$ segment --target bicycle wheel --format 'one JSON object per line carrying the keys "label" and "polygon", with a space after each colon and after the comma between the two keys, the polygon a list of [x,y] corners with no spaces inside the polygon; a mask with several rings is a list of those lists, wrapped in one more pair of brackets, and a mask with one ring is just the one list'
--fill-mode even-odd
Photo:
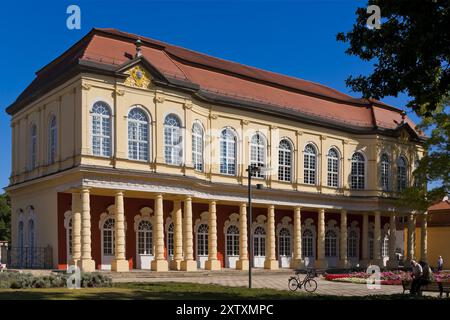
{"label": "bicycle wheel", "polygon": [[289,290],[294,291],[296,291],[298,288],[299,284],[297,279],[295,278],[290,278],[288,282],[288,284]]}
{"label": "bicycle wheel", "polygon": [[305,282],[304,287],[307,292],[314,292],[317,288],[317,282],[315,280],[311,279],[310,279]]}

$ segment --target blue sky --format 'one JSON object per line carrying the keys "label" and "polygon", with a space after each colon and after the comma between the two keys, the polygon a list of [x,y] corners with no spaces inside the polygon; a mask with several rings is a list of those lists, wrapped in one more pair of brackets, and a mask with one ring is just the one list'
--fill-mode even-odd
{"label": "blue sky", "polygon": [[[337,32],[350,30],[355,20],[355,11],[358,6],[364,6],[366,2],[362,0],[258,1],[141,1],[58,1],[3,1],[0,10],[0,32],[2,44],[0,52],[0,58],[3,75],[0,82],[0,188],[8,185],[11,160],[11,148],[10,117],[3,111],[34,78],[34,73],[68,48],[94,27],[108,27],[139,34],[233,61],[321,83],[355,96],[344,84],[348,75],[371,72],[371,65],[353,57],[345,56],[346,45],[335,41]],[[66,26],[66,9],[71,3],[81,7],[81,30],[69,30]],[[407,97],[403,96],[398,98],[390,97],[382,100],[401,108],[406,104]],[[417,122],[415,115],[408,113]]]}

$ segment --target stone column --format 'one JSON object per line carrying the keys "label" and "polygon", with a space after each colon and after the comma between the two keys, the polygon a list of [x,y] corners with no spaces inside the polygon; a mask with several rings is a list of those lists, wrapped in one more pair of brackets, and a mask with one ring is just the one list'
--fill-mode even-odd
{"label": "stone column", "polygon": [[303,264],[302,257],[302,242],[301,219],[301,207],[298,206],[294,208],[294,222],[293,249],[293,258],[291,262],[291,268],[296,269],[300,268]]}
{"label": "stone column", "polygon": [[241,270],[249,270],[248,248],[247,217],[246,203],[241,203],[240,205],[239,232],[239,244],[240,242],[239,255],[240,255],[239,259],[236,263],[236,269]]}
{"label": "stone column", "polygon": [[340,237],[340,242],[339,246],[340,250],[340,255],[339,266],[345,269],[348,265],[347,252],[347,212],[344,208],[341,210],[341,214]]}
{"label": "stone column", "polygon": [[81,196],[79,192],[73,192],[72,195],[72,254],[72,260],[68,264],[76,266],[81,258]]}
{"label": "stone column", "polygon": [[414,214],[411,212],[408,217],[407,239],[407,258],[406,265],[409,266],[412,259],[414,259],[414,253],[415,255],[414,249],[415,245],[414,244],[414,239],[415,227]]}
{"label": "stone column", "polygon": [[78,262],[78,265],[83,272],[91,272],[95,271],[95,263],[92,259],[91,252],[91,226],[90,203],[90,192],[88,188],[83,188],[81,191],[81,247],[81,258]]}
{"label": "stone column", "polygon": [[383,266],[381,255],[381,246],[380,248],[381,242],[381,215],[380,211],[375,211],[374,216],[374,243],[373,248],[374,252],[373,253],[374,261],[373,263],[381,267]]}
{"label": "stone column", "polygon": [[316,268],[327,268],[327,261],[325,258],[325,210],[323,209],[319,209],[318,214],[318,226],[317,247],[317,259],[315,264]]}
{"label": "stone column", "polygon": [[210,270],[220,270],[221,266],[220,262],[217,258],[217,227],[216,206],[216,202],[212,200],[209,204],[208,229],[208,259],[205,263],[205,269]]}
{"label": "stone column", "polygon": [[183,239],[183,243],[184,259],[181,263],[181,270],[186,271],[194,271],[197,269],[197,265],[193,258],[193,237],[192,214],[192,201],[191,197],[186,197],[184,201],[184,212]]}
{"label": "stone column", "polygon": [[421,227],[421,260],[427,262],[427,221],[428,215],[426,211],[423,215],[423,219]]}
{"label": "stone column", "polygon": [[266,255],[264,265],[264,269],[275,270],[279,268],[278,262],[276,258],[275,247],[275,241],[276,243],[275,234],[275,209],[273,205],[270,205],[268,208],[267,220],[266,249]]}
{"label": "stone column", "polygon": [[392,212],[390,216],[390,220],[389,225],[390,229],[389,248],[389,256],[388,265],[390,268],[394,268],[398,267],[398,263],[396,255],[396,216],[394,212]]}
{"label": "stone column", "polygon": [[111,265],[111,270],[120,272],[129,271],[129,264],[125,256],[125,223],[124,202],[123,191],[117,191],[115,195],[115,244],[115,257]]}
{"label": "stone column", "polygon": [[361,265],[366,267],[369,263],[369,247],[368,232],[369,226],[368,215],[367,213],[363,213],[362,234],[362,258]]}
{"label": "stone column", "polygon": [[181,270],[181,263],[183,259],[183,255],[182,222],[182,218],[181,201],[177,200],[174,201],[173,212],[174,234],[174,254],[173,259],[170,263],[170,269],[175,270]]}
{"label": "stone column", "polygon": [[168,263],[164,256],[164,239],[163,216],[163,198],[162,194],[158,194],[155,198],[155,205],[154,224],[154,228],[155,236],[154,234],[155,244],[155,255],[154,259],[151,263],[151,270],[156,271],[168,271]]}

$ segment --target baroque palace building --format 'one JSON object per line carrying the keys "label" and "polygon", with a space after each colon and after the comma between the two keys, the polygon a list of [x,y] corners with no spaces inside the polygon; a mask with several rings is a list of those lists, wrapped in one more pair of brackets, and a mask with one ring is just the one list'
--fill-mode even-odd
{"label": "baroque palace building", "polygon": [[[112,29],[94,29],[69,49],[36,73],[36,78],[6,110],[11,115],[12,141],[12,172],[7,190],[12,200],[12,244],[17,265],[37,266],[40,258],[39,248],[50,248],[51,268],[79,265],[84,272],[99,269],[126,271],[135,268],[159,271],[234,268],[247,269],[251,258],[255,267],[270,269],[309,266],[321,268],[364,266],[370,263],[396,267],[396,233],[399,217],[408,219],[407,260],[415,255],[415,223],[417,214],[395,209],[397,193],[411,183],[414,166],[423,154],[424,136],[401,110],[372,99],[357,99],[322,85],[230,62],[161,42]],[[252,181],[263,186],[254,190],[251,229],[247,227],[248,165],[267,168],[253,176]],[[248,232],[253,234],[253,257],[248,254]],[[419,241],[426,242],[426,231]],[[426,258],[425,248],[420,257]]]}

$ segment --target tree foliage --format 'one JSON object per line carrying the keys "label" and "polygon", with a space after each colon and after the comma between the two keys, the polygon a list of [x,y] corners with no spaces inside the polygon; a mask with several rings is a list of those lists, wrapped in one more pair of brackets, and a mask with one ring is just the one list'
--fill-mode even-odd
{"label": "tree foliage", "polygon": [[4,194],[0,195],[0,240],[7,241],[11,240],[10,239],[11,225],[11,212],[10,199],[8,195],[7,194]]}
{"label": "tree foliage", "polygon": [[[371,0],[366,7],[357,8],[356,21],[351,31],[337,34],[337,40],[348,43],[347,54],[356,56],[373,64],[374,70],[368,75],[349,76],[345,83],[354,91],[361,93],[363,97],[381,99],[387,96],[397,96],[402,93],[406,94],[410,97],[407,106],[421,118],[420,129],[428,133],[429,137],[424,146],[427,151],[414,173],[416,184],[401,194],[400,203],[414,209],[425,210],[430,204],[449,192],[450,162],[450,118],[449,114],[450,88],[450,0],[393,1],[385,0]],[[381,29],[367,27],[367,20],[371,13],[366,13],[368,5],[376,5],[380,8],[381,18]],[[424,182],[434,186],[428,191],[420,187]]]}

